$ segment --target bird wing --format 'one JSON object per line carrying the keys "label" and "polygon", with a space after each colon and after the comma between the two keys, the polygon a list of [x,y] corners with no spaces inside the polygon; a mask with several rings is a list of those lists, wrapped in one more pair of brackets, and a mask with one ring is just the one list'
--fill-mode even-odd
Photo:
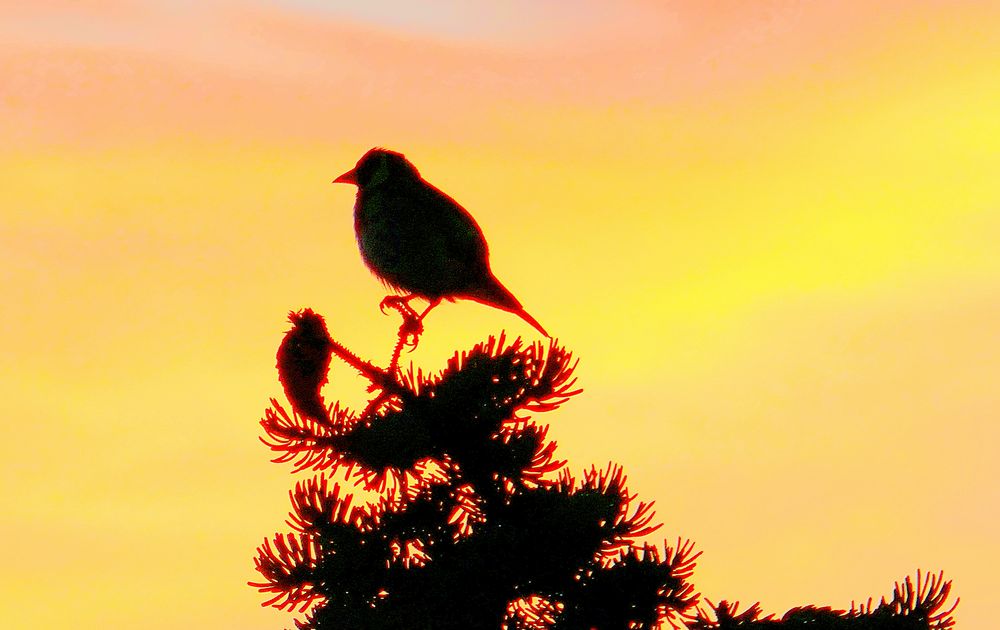
{"label": "bird wing", "polygon": [[470,213],[447,194],[428,184],[424,203],[420,204],[427,212],[424,218],[429,232],[434,234],[438,240],[437,244],[451,275],[457,279],[474,279],[489,269],[488,261],[489,253],[487,244],[480,228]]}
{"label": "bird wing", "polygon": [[[432,210],[429,229],[435,234],[438,241],[437,251],[441,252],[442,259],[439,263],[444,276],[441,280],[442,294],[451,297],[462,297],[475,300],[514,312],[523,317],[527,316],[518,300],[497,280],[490,269],[488,245],[480,228],[471,214],[449,196],[428,184],[428,197],[424,207]],[[528,319],[537,329],[543,330],[538,323]]]}

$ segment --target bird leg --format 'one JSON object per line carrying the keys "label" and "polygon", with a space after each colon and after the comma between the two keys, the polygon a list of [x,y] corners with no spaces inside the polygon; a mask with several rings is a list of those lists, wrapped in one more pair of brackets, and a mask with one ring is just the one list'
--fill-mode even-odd
{"label": "bird leg", "polygon": [[[441,298],[430,299],[428,306],[418,315],[409,303],[413,299],[419,297],[417,294],[411,294],[403,297],[392,295],[385,297],[380,304],[380,309],[384,314],[386,308],[391,308],[397,310],[403,318],[404,322],[401,330],[405,330],[408,336],[412,335],[417,338],[423,331],[422,321],[429,312],[440,303]],[[413,345],[416,346],[416,338]]]}
{"label": "bird leg", "polygon": [[399,340],[394,349],[388,372],[393,373],[397,369],[402,347],[409,344],[411,352],[416,348],[419,338],[423,331],[422,320],[432,309],[440,303],[440,298],[430,299],[427,307],[419,315],[408,303],[418,295],[412,294],[404,297],[394,296],[388,296],[380,303],[380,308],[383,312],[386,307],[395,309],[401,314],[403,321],[399,330]]}
{"label": "bird leg", "polygon": [[435,307],[441,302],[441,298],[436,298],[429,301],[429,303],[425,310],[419,315],[418,319],[422,322],[423,318]]}
{"label": "bird leg", "polygon": [[399,312],[403,320],[399,331],[400,343],[393,357],[392,368],[398,360],[399,349],[404,345],[410,345],[415,349],[420,335],[423,331],[422,319],[428,309],[419,315],[408,303],[418,295],[413,294],[403,297],[392,295],[385,297],[380,304],[380,309],[384,314],[386,308],[392,308]]}

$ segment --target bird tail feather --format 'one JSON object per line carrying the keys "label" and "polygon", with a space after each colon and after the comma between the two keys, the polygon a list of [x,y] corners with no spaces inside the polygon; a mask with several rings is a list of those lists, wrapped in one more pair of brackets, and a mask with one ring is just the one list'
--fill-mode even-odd
{"label": "bird tail feather", "polygon": [[536,329],[545,337],[550,338],[550,336],[538,321],[536,320],[522,307],[518,310],[509,311],[517,315]]}
{"label": "bird tail feather", "polygon": [[538,321],[533,318],[523,307],[513,294],[494,277],[489,285],[475,288],[466,295],[475,301],[501,309],[516,315],[528,323],[546,337],[551,337]]}

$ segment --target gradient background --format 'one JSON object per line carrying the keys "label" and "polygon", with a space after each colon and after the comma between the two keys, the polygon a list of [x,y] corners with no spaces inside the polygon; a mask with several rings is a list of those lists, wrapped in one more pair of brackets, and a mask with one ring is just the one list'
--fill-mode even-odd
{"label": "gradient background", "polygon": [[[839,605],[890,594],[893,582],[920,568],[943,571],[956,582],[959,628],[989,628],[996,620],[1000,339],[1000,5],[991,2],[682,0],[557,1],[298,2],[0,0],[0,399],[3,411],[0,618],[5,628],[276,628],[291,625],[287,614],[260,607],[251,557],[263,537],[283,530],[291,478],[258,441],[258,421],[269,397],[281,394],[273,362],[288,310],[311,306],[326,316],[333,336],[379,363],[388,359],[397,320],[377,312],[383,290],[359,262],[352,229],[353,188],[329,183],[374,144],[404,151],[429,179],[470,208],[489,237],[494,270],[541,322],[579,355],[582,395],[545,419],[573,471],[612,460],[623,463],[640,498],[657,501],[662,538],[690,537],[704,552],[693,581],[707,598],[760,602],[769,613],[808,603]],[[515,317],[469,302],[435,310],[413,362],[436,370],[450,353],[501,329],[531,337],[533,330]],[[358,405],[365,392],[350,370],[338,367],[325,394]]]}

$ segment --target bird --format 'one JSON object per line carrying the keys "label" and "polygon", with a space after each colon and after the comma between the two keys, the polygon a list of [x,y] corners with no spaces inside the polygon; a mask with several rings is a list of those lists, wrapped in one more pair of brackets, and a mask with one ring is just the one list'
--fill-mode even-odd
{"label": "bird", "polygon": [[[401,153],[376,146],[365,153],[353,168],[334,179],[333,183],[351,184],[357,187],[354,215],[355,234],[363,261],[372,273],[392,290],[407,294],[402,297],[390,296],[381,304],[406,309],[416,317],[417,324],[443,300],[467,299],[517,315],[545,336],[550,337],[539,322],[528,313],[517,299],[495,276],[490,267],[488,246],[481,229],[471,214],[451,197],[422,178],[416,167]],[[428,301],[428,307],[418,316],[409,305],[409,301],[418,297]]]}

